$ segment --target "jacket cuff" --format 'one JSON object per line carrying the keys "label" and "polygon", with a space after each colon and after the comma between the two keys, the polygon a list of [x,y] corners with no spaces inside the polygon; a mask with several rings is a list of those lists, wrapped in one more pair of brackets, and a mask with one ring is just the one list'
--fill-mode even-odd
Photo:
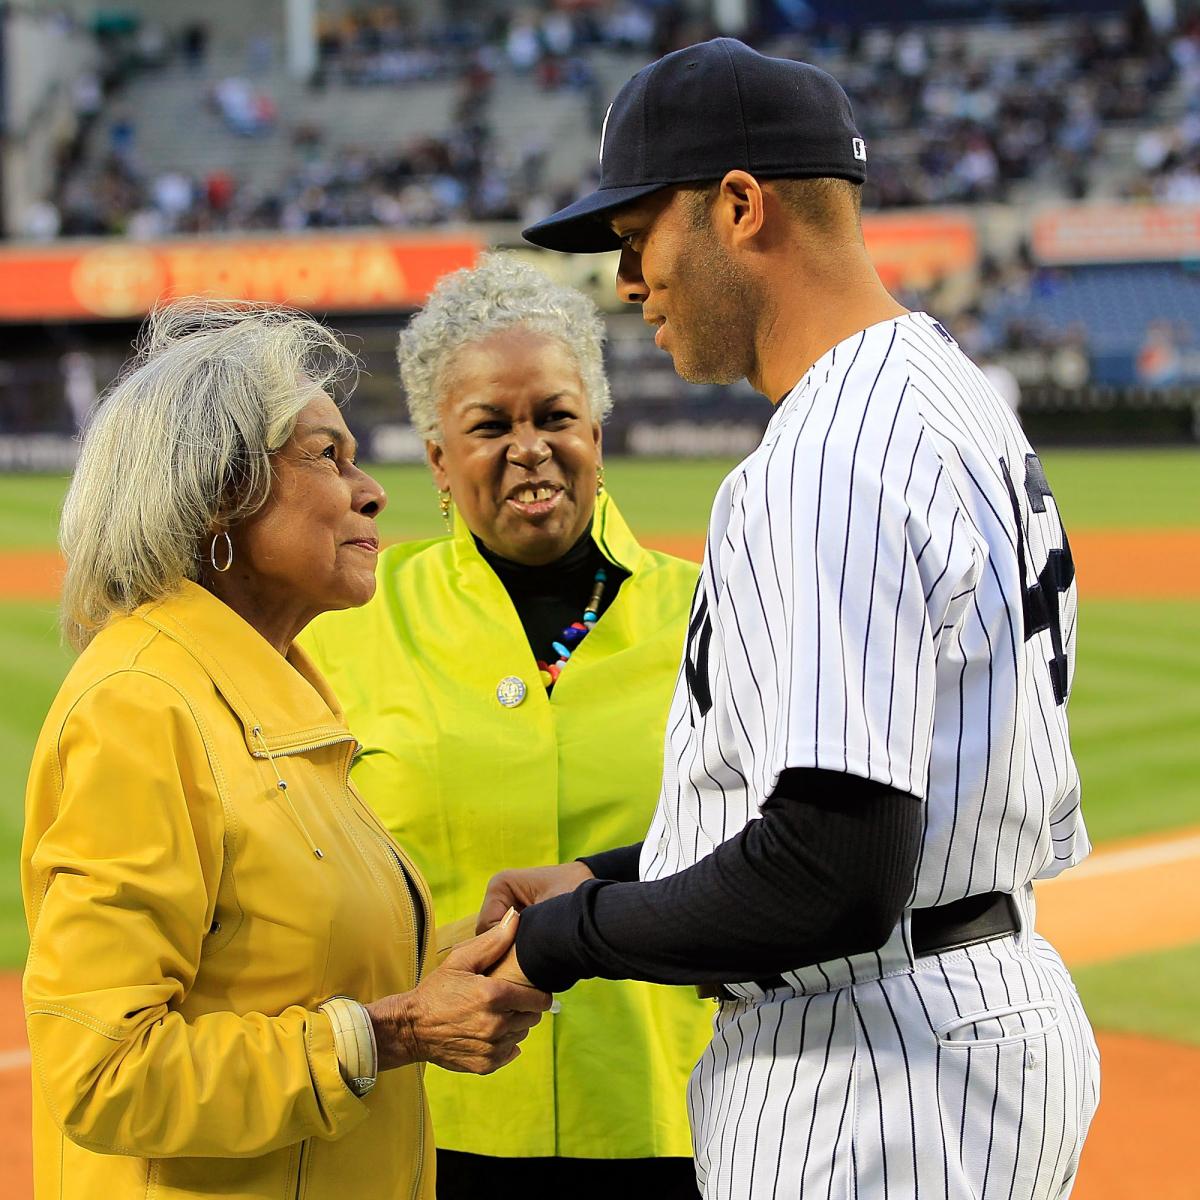
{"label": "jacket cuff", "polygon": [[342,1137],[366,1119],[370,1111],[365,1102],[353,1093],[343,1078],[337,1054],[333,1026],[327,1014],[313,1010],[308,1015],[306,1026],[306,1051],[313,1082],[325,1127],[324,1136],[332,1140]]}

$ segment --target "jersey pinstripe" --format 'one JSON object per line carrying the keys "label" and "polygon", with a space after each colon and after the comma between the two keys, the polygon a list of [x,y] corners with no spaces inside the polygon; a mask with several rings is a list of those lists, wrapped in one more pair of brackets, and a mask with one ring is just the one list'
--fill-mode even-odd
{"label": "jersey pinstripe", "polygon": [[[644,850],[643,878],[678,872],[744,827],[787,766],[853,772],[924,798],[927,820],[913,903],[921,908],[992,890],[1011,891],[1081,860],[1089,848],[1079,809],[1079,782],[1068,741],[1065,706],[1055,694],[1053,630],[1025,634],[1024,595],[1052,552],[1064,549],[1064,532],[1030,446],[1008,408],[938,324],[919,313],[859,333],[826,353],[778,408],[758,449],[726,479],[715,502],[684,663],[671,709],[661,801]],[[1068,693],[1074,660],[1076,598],[1074,581],[1055,594]],[[1025,546],[1024,578],[1018,558],[1018,539]]]}
{"label": "jersey pinstripe", "polygon": [[[880,951],[785,972],[785,989],[733,985],[741,1003],[722,1005],[713,1044],[695,1072],[689,1096],[700,1178],[707,1197],[796,1196],[795,1180],[821,1181],[814,1194],[865,1195],[894,1195],[981,1194],[992,1171],[1009,1198],[1065,1195],[1097,1094],[1095,1043],[1058,955],[1032,932],[1031,880],[1055,875],[1089,852],[1065,716],[1074,667],[1076,592],[1068,542],[1040,463],[1010,410],[940,324],[918,312],[873,326],[839,343],[817,362],[775,411],[760,446],[725,480],[714,502],[704,562],[668,724],[662,794],[642,852],[642,878],[656,879],[690,866],[755,819],[783,769],[816,767],[875,779],[924,800],[925,826],[910,907],[936,907],[975,893],[1006,891],[1017,896],[1023,925],[1017,938],[928,961],[913,958],[907,913]],[[972,1013],[965,1048],[937,1028]],[[979,1161],[977,1141],[987,1130],[1007,1148]],[[938,1172],[916,1166],[919,1152],[935,1155]],[[1057,1138],[1062,1147],[1034,1156],[1033,1145]],[[977,1068],[984,1055],[995,1058],[985,1078]]]}
{"label": "jersey pinstripe", "polygon": [[861,984],[801,996],[777,989],[758,1001],[721,1004],[712,1043],[691,1078],[689,1097],[699,1184],[705,1200],[789,1200],[836,1197],[858,1200],[1061,1200],[1070,1193],[1087,1127],[1098,1103],[1098,1061],[1094,1039],[1061,958],[1040,937],[1026,933],[928,959]]}

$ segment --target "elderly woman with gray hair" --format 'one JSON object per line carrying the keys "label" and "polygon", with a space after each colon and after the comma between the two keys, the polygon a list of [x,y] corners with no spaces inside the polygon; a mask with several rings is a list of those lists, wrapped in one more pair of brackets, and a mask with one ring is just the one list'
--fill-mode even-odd
{"label": "elderly woman with gray hair", "polygon": [[37,1194],[75,1200],[175,1197],[426,1198],[433,1196],[432,1140],[423,1091],[423,1063],[485,1074],[509,1062],[551,999],[484,974],[512,942],[515,920],[465,944],[430,973],[431,902],[420,872],[350,785],[346,770],[356,746],[333,692],[293,639],[317,613],[365,604],[374,592],[382,488],[356,464],[355,443],[330,392],[351,362],[337,338],[313,320],[275,309],[180,305],[154,315],[137,359],[99,408],[86,433],[63,515],[63,627],[80,654],[51,709],[36,749],[27,796],[21,879],[32,941],[23,989],[35,1077],[34,1133]]}
{"label": "elderly woman with gray hair", "polygon": [[[475,268],[445,277],[399,339],[399,364],[413,423],[423,437],[449,532],[444,538],[390,547],[381,556],[377,596],[364,608],[319,619],[303,643],[333,682],[363,747],[352,769],[355,784],[428,877],[440,915],[473,920],[490,875],[512,865],[567,861],[641,838],[657,801],[667,709],[679,664],[697,567],[640,546],[604,486],[601,427],[611,405],[602,356],[603,325],[590,301],[510,256],[490,255]],[[438,1143],[439,1198],[497,1195],[696,1197],[684,1098],[686,1078],[709,1037],[710,1012],[691,991],[593,980],[582,983],[524,1044],[520,1064],[471,1088],[438,1071],[426,1076]],[[579,862],[581,876],[605,871],[604,861]]]}

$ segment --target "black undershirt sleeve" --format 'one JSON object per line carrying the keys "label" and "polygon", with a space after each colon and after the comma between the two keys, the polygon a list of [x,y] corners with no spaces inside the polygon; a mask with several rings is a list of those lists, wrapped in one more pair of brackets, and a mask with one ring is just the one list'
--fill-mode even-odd
{"label": "black undershirt sleeve", "polygon": [[[557,993],[586,978],[636,979],[669,984],[744,982],[833,958],[878,949],[895,926],[911,892],[923,826],[923,805],[917,798],[875,782],[833,771],[785,770],[774,793],[763,805],[762,816],[699,862],[676,875],[650,882],[587,881],[573,892],[530,907],[522,913],[516,941],[517,958],[525,975],[539,988]],[[633,846],[583,860],[625,878]]]}
{"label": "black undershirt sleeve", "polygon": [[582,856],[577,860],[585,864],[597,879],[621,882],[636,882],[639,878],[639,871],[642,842],[601,852],[593,855]]}

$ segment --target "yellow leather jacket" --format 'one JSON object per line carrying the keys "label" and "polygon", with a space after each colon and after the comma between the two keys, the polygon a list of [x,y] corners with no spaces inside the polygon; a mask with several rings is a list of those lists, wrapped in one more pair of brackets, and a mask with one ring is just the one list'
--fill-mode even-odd
{"label": "yellow leather jacket", "polygon": [[315,1006],[336,993],[366,1001],[413,987],[430,952],[431,904],[421,876],[348,783],[348,769],[356,744],[329,689],[299,649],[284,659],[233,611],[194,583],[109,625],[79,657],[52,706],[36,748],[27,794],[21,883],[32,940],[23,993],[33,1060],[35,1176],[38,1196],[77,1200],[183,1197],[432,1200],[433,1155],[420,1066],[387,1071],[366,1099],[356,1098],[340,1078],[329,1020]]}

